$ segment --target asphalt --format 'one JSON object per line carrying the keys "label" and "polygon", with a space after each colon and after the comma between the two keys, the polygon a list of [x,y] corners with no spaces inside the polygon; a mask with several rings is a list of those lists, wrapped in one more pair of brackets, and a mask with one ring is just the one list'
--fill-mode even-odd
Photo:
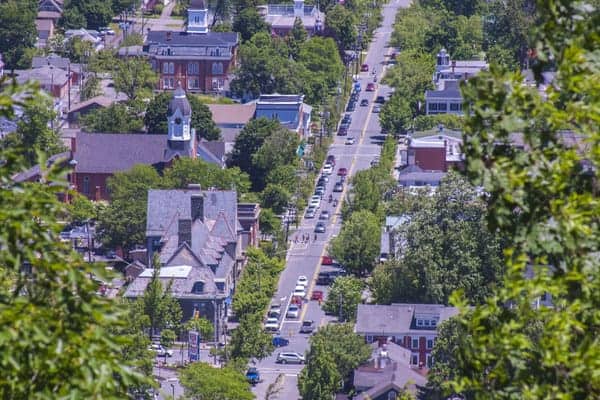
{"label": "asphalt", "polygon": [[[370,167],[370,163],[380,152],[385,136],[381,134],[378,115],[372,112],[373,102],[378,95],[388,96],[392,89],[377,83],[375,91],[371,92],[364,91],[368,83],[373,81],[372,71],[374,67],[379,83],[386,68],[384,63],[385,55],[389,55],[392,51],[388,46],[396,13],[400,7],[409,7],[410,1],[405,0],[392,0],[383,10],[384,19],[382,25],[375,33],[364,62],[369,65],[369,72],[360,72],[359,79],[363,90],[358,100],[366,99],[370,102],[368,106],[357,106],[352,115],[352,122],[347,134],[356,138],[356,145],[344,145],[346,137],[336,136],[328,152],[336,157],[336,165],[327,185],[320,210],[328,210],[334,214],[327,222],[326,232],[318,234],[315,242],[313,231],[318,218],[302,220],[297,231],[290,236],[292,240],[285,269],[281,274],[277,292],[273,300],[281,302],[283,306],[287,306],[299,275],[303,275],[309,277],[307,296],[309,300],[313,290],[323,290],[326,298],[328,288],[316,285],[316,278],[321,268],[322,255],[326,255],[329,241],[338,234],[341,227],[341,201],[348,193],[347,183],[342,193],[331,192],[337,179],[337,170],[342,167],[348,168],[348,178],[359,171]],[[277,355],[280,351],[291,351],[303,354],[309,349],[309,335],[298,333],[303,320],[313,320],[318,326],[322,326],[334,320],[335,316],[326,316],[317,301],[305,301],[300,317],[296,319],[281,318],[280,323],[280,335],[290,340],[289,345],[278,349],[270,356],[262,360],[255,360],[255,365],[261,373],[262,381],[252,389],[258,399],[264,399],[269,386],[283,373],[283,381],[281,391],[271,399],[298,399],[297,377],[303,365],[282,365],[275,362]],[[306,234],[310,235],[309,243],[297,242],[293,240],[297,234],[300,238]],[[330,194],[339,201],[335,211],[327,200]],[[287,308],[282,310],[283,317]]]}

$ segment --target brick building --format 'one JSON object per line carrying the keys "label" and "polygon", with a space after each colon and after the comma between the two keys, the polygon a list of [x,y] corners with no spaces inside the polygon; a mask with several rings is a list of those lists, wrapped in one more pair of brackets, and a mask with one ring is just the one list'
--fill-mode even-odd
{"label": "brick building", "polygon": [[159,75],[158,90],[173,90],[179,81],[187,91],[220,93],[228,90],[229,76],[235,65],[237,50],[239,43],[238,33],[232,32],[209,32],[208,10],[203,0],[192,0],[188,12],[187,24],[185,31],[176,32],[172,31],[149,31],[142,51],[149,57],[152,67]]}

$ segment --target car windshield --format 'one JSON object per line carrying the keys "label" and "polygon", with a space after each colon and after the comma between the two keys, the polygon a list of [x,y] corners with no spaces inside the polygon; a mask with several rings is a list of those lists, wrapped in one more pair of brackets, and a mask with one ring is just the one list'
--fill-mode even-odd
{"label": "car windshield", "polygon": [[298,309],[298,307],[293,305],[294,306],[290,306],[289,309],[291,311],[297,311]]}

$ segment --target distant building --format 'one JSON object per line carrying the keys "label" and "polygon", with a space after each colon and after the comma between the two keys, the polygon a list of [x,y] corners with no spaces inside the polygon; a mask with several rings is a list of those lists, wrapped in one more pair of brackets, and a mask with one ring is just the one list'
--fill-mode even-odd
{"label": "distant building", "polygon": [[37,37],[36,48],[44,48],[47,44],[48,40],[53,36],[54,32],[54,24],[53,20],[49,19],[41,19],[37,18],[35,22],[37,33]]}
{"label": "distant building", "polygon": [[263,117],[269,119],[278,121],[284,126],[290,130],[295,132],[302,138],[307,138],[310,134],[311,115],[312,107],[304,103],[304,95],[262,94],[256,102],[256,111],[255,118],[259,118]]}
{"label": "distant building", "polygon": [[386,216],[385,224],[382,229],[380,240],[380,262],[384,262],[388,260],[396,257],[400,250],[400,248],[404,243],[402,238],[397,231],[401,228],[400,227],[410,222],[411,217],[407,214],[396,216]]}
{"label": "distant building", "polygon": [[82,41],[86,41],[92,44],[94,51],[98,51],[104,48],[104,42],[99,32],[94,30],[89,30],[82,28],[78,29],[72,29],[65,31],[65,39],[70,40],[78,36]]}
{"label": "distant building", "polygon": [[239,104],[209,104],[207,105],[211,112],[214,123],[220,129],[222,138],[225,143],[232,146],[239,133],[250,120],[254,118],[256,111],[256,102],[249,102],[251,103]]}
{"label": "distant building", "polygon": [[430,368],[433,362],[431,354],[437,335],[437,328],[442,322],[459,313],[458,308],[434,304],[401,304],[381,305],[359,304],[357,310],[357,316],[354,331],[364,337],[367,343],[378,342],[382,344],[389,342],[397,344],[411,351],[410,360],[411,365]]}
{"label": "distant building", "polygon": [[51,21],[55,26],[62,15],[64,6],[64,0],[39,0],[38,7],[37,20],[46,20]]}
{"label": "distant building", "polygon": [[324,13],[320,12],[316,5],[305,5],[303,0],[294,0],[294,5],[282,4],[271,4],[258,7],[259,11],[266,21],[271,27],[272,33],[281,36],[287,35],[293,28],[296,18],[300,19],[309,36],[315,35],[323,30],[323,25],[325,18]]}
{"label": "distant building", "polygon": [[73,107],[67,112],[67,121],[69,125],[69,128],[75,128],[79,127],[79,121],[81,117],[86,115],[95,110],[102,108],[106,108],[116,101],[111,98],[104,96],[97,96],[84,101],[77,104]]}
{"label": "distant building", "polygon": [[192,0],[188,12],[186,31],[181,32],[165,31],[149,31],[143,48],[145,53],[149,58],[153,69],[159,73],[158,90],[173,90],[179,81],[186,90],[193,92],[214,92],[218,93],[228,91],[229,75],[235,65],[237,50],[239,43],[238,33],[232,32],[210,32],[208,22],[208,10],[203,0]]}
{"label": "distant building", "polygon": [[437,55],[436,70],[433,76],[434,90],[426,90],[425,95],[426,115],[443,114],[453,114],[462,115],[462,104],[463,100],[460,92],[459,85],[460,81],[465,80],[474,75],[489,68],[488,64],[484,61],[475,60],[463,61],[450,60],[450,56],[445,49],[441,49]]}
{"label": "distant building", "polygon": [[69,72],[60,68],[57,68],[51,65],[45,65],[41,67],[24,70],[15,70],[16,79],[17,83],[22,84],[28,81],[34,81],[39,83],[41,89],[47,92],[56,98],[65,98],[68,96],[69,82]]}

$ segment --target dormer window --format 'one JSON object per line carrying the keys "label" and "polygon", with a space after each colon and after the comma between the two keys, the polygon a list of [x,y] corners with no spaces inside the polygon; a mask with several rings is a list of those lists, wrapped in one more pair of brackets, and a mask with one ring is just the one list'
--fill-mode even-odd
{"label": "dormer window", "polygon": [[417,327],[421,327],[424,326],[424,321],[421,319],[417,319],[416,323]]}
{"label": "dormer window", "polygon": [[195,294],[202,294],[204,291],[204,282],[200,281],[196,281],[198,282],[195,282],[192,289],[192,293]]}

